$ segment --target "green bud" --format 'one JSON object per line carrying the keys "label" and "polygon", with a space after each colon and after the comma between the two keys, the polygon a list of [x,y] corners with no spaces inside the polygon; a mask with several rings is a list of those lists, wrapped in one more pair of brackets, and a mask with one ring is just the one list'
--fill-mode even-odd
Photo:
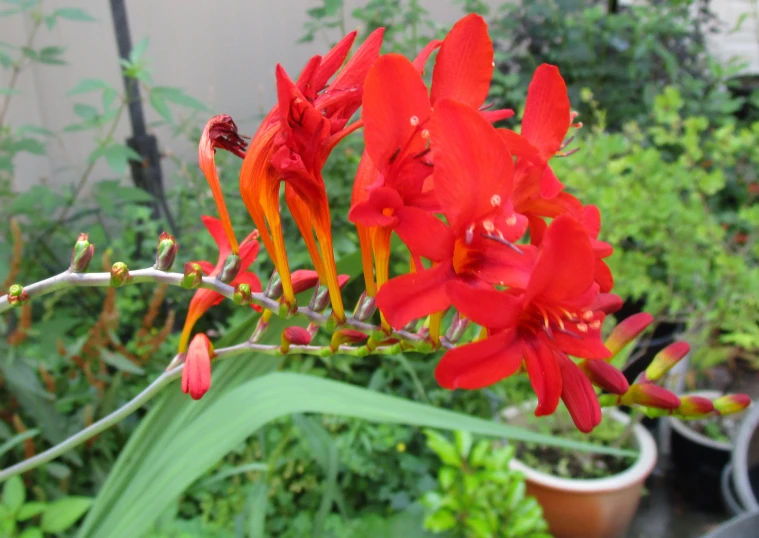
{"label": "green bud", "polygon": [[186,289],[196,289],[201,285],[203,277],[202,269],[200,265],[192,262],[187,262],[184,267],[184,276],[181,283],[181,286]]}
{"label": "green bud", "polygon": [[29,299],[28,293],[24,290],[22,285],[18,284],[15,284],[10,287],[7,295],[8,299],[8,303],[13,306],[22,306],[28,303]]}
{"label": "green bud", "polygon": [[162,232],[159,237],[156,253],[156,259],[155,268],[162,271],[169,271],[174,263],[178,249],[178,245],[172,235],[166,232]]}
{"label": "green bud", "polygon": [[226,259],[223,267],[217,278],[224,283],[228,283],[232,282],[239,272],[241,267],[241,259],[239,255],[235,254],[229,254]]}
{"label": "green bud", "polygon": [[113,264],[111,270],[111,274],[110,285],[113,287],[120,287],[126,284],[132,278],[130,277],[127,265],[123,262],[117,262]]}
{"label": "green bud", "polygon": [[94,245],[90,244],[88,240],[88,234],[82,232],[78,237],[72,252],[71,258],[70,271],[76,273],[80,273],[86,271],[90,262],[94,255]]}
{"label": "green bud", "polygon": [[245,283],[238,284],[233,297],[235,304],[241,305],[245,305],[250,304],[251,300],[251,293],[250,286]]}

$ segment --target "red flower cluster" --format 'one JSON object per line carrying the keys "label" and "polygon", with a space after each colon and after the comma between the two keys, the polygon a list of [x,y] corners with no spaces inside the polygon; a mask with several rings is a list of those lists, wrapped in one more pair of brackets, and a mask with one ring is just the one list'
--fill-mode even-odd
{"label": "red flower cluster", "polygon": [[[584,205],[568,193],[549,165],[552,158],[562,153],[573,118],[564,80],[555,66],[539,65],[529,86],[520,132],[494,127],[493,122],[513,116],[512,110],[489,110],[485,104],[494,67],[493,47],[484,20],[476,14],[462,18],[442,41],[433,41],[412,61],[396,54],[379,55],[383,31],[373,32],[346,63],[356,32],[350,34],[325,55],[312,58],[294,82],[279,65],[276,69],[278,103],[265,118],[245,154],[240,179],[241,194],[281,281],[281,302],[290,312],[297,308],[280,218],[280,184],[284,182],[284,199],[302,235],[320,283],[328,287],[334,321],[338,326],[346,320],[332,248],[330,214],[322,170],[331,151],[344,136],[364,126],[365,150],[355,179],[349,220],[358,227],[367,297],[375,299],[386,333],[429,315],[429,341],[434,347],[442,344],[440,325],[444,313],[453,306],[460,317],[482,326],[481,339],[449,350],[437,366],[436,377],[444,388],[479,389],[525,368],[538,397],[537,415],[552,413],[563,399],[580,429],[587,432],[600,421],[600,407],[589,377],[623,394],[629,387],[624,377],[607,363],[597,369],[587,364],[613,356],[600,338],[604,317],[622,303],[610,293],[614,280],[603,260],[613,252],[611,246],[599,240],[600,216],[596,207]],[[201,141],[200,162],[214,193],[232,254],[238,254],[213,164],[213,152],[220,147],[241,156],[244,146],[230,117],[220,115],[210,122]],[[390,237],[394,232],[406,246],[411,260],[409,274],[389,278]],[[422,77],[426,62],[437,49],[429,88]],[[304,340],[291,333],[284,342]],[[580,368],[570,356],[586,359]],[[350,122],[359,107],[362,118]]]}

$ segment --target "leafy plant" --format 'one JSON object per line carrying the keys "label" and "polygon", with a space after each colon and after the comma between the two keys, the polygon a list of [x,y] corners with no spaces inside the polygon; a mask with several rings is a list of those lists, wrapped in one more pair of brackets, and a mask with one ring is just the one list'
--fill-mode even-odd
{"label": "leafy plant", "polygon": [[452,536],[471,538],[548,538],[547,523],[543,519],[541,507],[534,498],[526,496],[524,477],[518,472],[508,468],[515,451],[513,446],[495,446],[493,441],[482,439],[475,442],[468,432],[454,431],[454,443],[438,432],[426,430],[427,446],[439,457],[443,464],[438,473],[438,489],[423,496],[423,502],[429,511],[424,523],[426,528],[435,532],[452,531]]}

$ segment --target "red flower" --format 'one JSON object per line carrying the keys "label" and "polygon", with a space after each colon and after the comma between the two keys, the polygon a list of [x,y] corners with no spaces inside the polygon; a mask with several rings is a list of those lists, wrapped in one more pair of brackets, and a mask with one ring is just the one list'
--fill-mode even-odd
{"label": "red flower", "polygon": [[453,280],[462,280],[476,285],[486,283],[524,288],[533,260],[533,248],[528,245],[515,247],[511,244],[524,234],[526,222],[513,214],[510,202],[513,166],[507,147],[493,126],[473,108],[447,99],[437,102],[430,124],[430,128],[435,166],[433,174],[435,194],[449,226],[427,211],[407,207],[403,221],[396,224],[395,231],[414,255],[428,258],[437,264],[432,268],[397,277],[387,283],[377,294],[377,305],[393,327],[401,327],[410,321],[447,308],[452,303],[445,284]]}
{"label": "red flower", "polygon": [[[224,298],[221,294],[209,289],[202,288],[197,290],[191,301],[188,312],[180,339],[179,348],[180,353],[186,350],[193,327],[199,318],[210,308],[220,303]],[[254,231],[246,237],[240,245],[239,252],[241,259],[240,271],[237,275],[228,285],[235,287],[242,282],[249,285],[252,292],[260,292],[262,288],[258,277],[254,274],[245,270],[254,262],[259,250],[258,232]],[[220,273],[228,256],[231,252],[231,248],[224,233],[224,228],[221,220],[207,216],[202,216],[203,222],[219,248],[219,256],[215,266],[209,262],[205,261],[194,262],[200,265],[204,273],[209,276],[215,276]],[[250,305],[255,309],[260,311],[260,307],[256,305]]]}
{"label": "red flower", "polygon": [[[600,329],[605,312],[593,309],[598,287],[594,284],[594,255],[586,233],[581,224],[568,215],[555,218],[547,230],[527,285],[523,292],[474,288],[462,283],[448,283],[448,292],[462,315],[488,328],[491,335],[485,339],[447,351],[438,365],[435,376],[442,387],[474,389],[487,386],[515,373],[524,363],[539,401],[535,415],[551,414],[555,409],[560,397],[571,400],[574,408],[569,407],[575,417],[580,411],[590,417],[596,417],[597,400],[583,397],[591,383],[578,383],[574,363],[570,367],[564,359],[569,355],[591,359],[601,359],[611,355],[601,341]],[[572,383],[563,388],[564,375],[572,375]]]}
{"label": "red flower", "polygon": [[370,66],[378,55],[383,31],[377,29],[364,43],[327,88],[327,82],[340,68],[356,36],[356,32],[349,34],[324,57],[316,56],[310,60],[295,84],[280,65],[276,69],[278,102],[263,122],[252,142],[244,160],[241,175],[241,192],[245,203],[261,233],[264,244],[274,262],[282,281],[284,303],[294,305],[294,297],[281,227],[279,208],[279,181],[285,181],[285,195],[287,204],[303,237],[315,268],[329,290],[334,314],[338,320],[345,319],[333,254],[329,209],[321,170],[332,149],[345,136],[362,125],[359,121],[347,126],[349,119],[361,104],[363,81]]}
{"label": "red flower", "polygon": [[182,373],[182,391],[187,394],[189,393],[194,400],[199,400],[209,390],[211,383],[211,359],[214,353],[212,344],[204,333],[198,333],[193,338],[186,355],[184,366]]}

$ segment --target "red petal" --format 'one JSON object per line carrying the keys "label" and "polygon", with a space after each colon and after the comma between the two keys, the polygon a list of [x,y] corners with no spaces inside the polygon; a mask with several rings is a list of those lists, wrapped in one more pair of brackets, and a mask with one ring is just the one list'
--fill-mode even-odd
{"label": "red petal", "polygon": [[433,51],[441,46],[443,40],[436,40],[431,41],[422,49],[413,62],[414,67],[421,73],[423,73],[426,63]]}
{"label": "red petal", "polygon": [[367,75],[364,87],[363,106],[364,134],[366,148],[373,162],[383,174],[389,183],[396,177],[407,178],[423,177],[429,174],[429,168],[422,164],[420,159],[408,158],[423,151],[427,142],[416,132],[428,121],[431,111],[427,90],[421,76],[408,59],[398,54],[387,54],[379,58],[374,64]]}
{"label": "red petal", "polygon": [[484,19],[477,14],[471,14],[458,21],[444,39],[437,57],[433,73],[431,91],[431,101],[434,105],[443,98],[450,98],[477,109],[484,101],[488,95],[493,69],[493,48]]}
{"label": "red petal", "polygon": [[453,280],[447,284],[448,295],[455,308],[464,316],[472,320],[473,322],[491,329],[500,330],[516,326],[519,316],[522,312],[521,300],[513,295],[490,288],[480,288],[469,285],[460,280]]}
{"label": "red petal", "polygon": [[[251,272],[241,271],[231,283],[232,286],[236,286],[243,283],[249,285],[251,292],[262,292],[262,286],[258,276]],[[251,303],[250,307],[259,312],[263,310],[258,304]]]}
{"label": "red petal", "polygon": [[504,331],[491,336],[485,339],[449,350],[441,359],[435,371],[435,378],[441,386],[450,389],[462,388],[467,389],[477,389],[491,385],[515,373],[521,366],[523,357],[521,347],[515,337],[515,331]]}
{"label": "red petal", "polygon": [[625,393],[629,388],[629,383],[622,372],[607,362],[602,360],[584,360],[579,365],[580,367],[591,382],[591,383],[608,392],[620,395]]}
{"label": "red petal", "polygon": [[514,110],[510,109],[501,109],[497,110],[480,110],[480,113],[488,122],[493,123],[507,119],[513,117],[515,114]]}
{"label": "red petal", "polygon": [[221,220],[210,216],[202,215],[201,220],[214,240],[219,250],[219,260],[225,260],[227,256],[231,253],[231,249],[229,243],[225,234],[224,227]]}
{"label": "red petal", "polygon": [[460,237],[471,224],[493,213],[494,207],[491,201],[496,194],[503,202],[509,199],[512,187],[513,163],[504,141],[494,128],[475,110],[462,104],[446,99],[437,103],[432,117],[430,130],[433,150],[434,174],[434,189],[444,213],[456,235]]}
{"label": "red petal", "polygon": [[354,205],[350,210],[348,216],[348,220],[353,223],[368,226],[394,227],[398,220],[398,216],[394,214],[395,210],[403,206],[403,201],[401,197],[395,189],[387,187],[381,187],[376,189],[371,190],[367,199]]}
{"label": "red petal", "polygon": [[182,389],[184,393],[189,393],[194,400],[200,399],[208,390],[211,384],[211,363],[210,354],[211,346],[209,341],[205,334],[199,333],[191,341],[186,357],[184,368],[182,372]]}
{"label": "red petal", "polygon": [[570,118],[571,110],[566,85],[557,67],[543,63],[537,69],[528,88],[528,92],[522,124],[522,133],[540,152],[545,162],[558,151],[562,144],[570,125]]}
{"label": "red petal", "polygon": [[550,166],[546,166],[542,174],[540,184],[540,194],[542,198],[549,199],[553,198],[556,196],[563,190],[564,186],[558,179]]}
{"label": "red petal", "polygon": [[583,207],[583,223],[591,238],[597,238],[600,233],[601,225],[601,216],[600,211],[596,205],[587,205]]}
{"label": "red petal", "polygon": [[415,273],[399,276],[388,281],[379,291],[376,297],[376,304],[392,327],[399,329],[411,321],[448,308],[451,304],[447,294],[445,284],[455,277],[450,263],[442,263],[432,268]]}
{"label": "red petal", "polygon": [[[353,31],[348,34],[329,51],[321,60],[318,67],[311,78],[311,87],[308,89],[315,93],[319,92],[326,86],[329,79],[340,69],[352,46],[357,35],[357,31]],[[302,88],[299,83],[298,87],[308,96],[307,89]]]}
{"label": "red petal", "polygon": [[519,158],[523,158],[531,162],[540,162],[540,151],[523,136],[509,129],[498,129],[499,136],[503,139],[509,149],[510,153],[515,157]]}
{"label": "red petal", "polygon": [[283,338],[288,342],[295,345],[307,345],[311,342],[312,337],[311,333],[304,328],[297,326],[292,326],[287,328],[283,332]]}
{"label": "red petal", "polygon": [[609,358],[613,355],[604,345],[601,337],[600,328],[594,329],[587,324],[582,323],[584,332],[577,328],[577,324],[565,322],[566,329],[573,334],[569,334],[559,331],[554,331],[551,338],[550,345],[561,350],[569,355],[582,358],[591,359],[604,359]]}
{"label": "red petal", "polygon": [[599,424],[602,417],[600,406],[595,391],[590,382],[577,365],[565,356],[559,355],[558,360],[563,381],[562,385],[561,398],[567,407],[577,428],[584,433],[590,432],[595,426]]}
{"label": "red petal", "polygon": [[562,389],[562,379],[556,355],[549,347],[543,345],[539,342],[523,342],[522,347],[528,374],[532,386],[538,398],[538,404],[535,410],[535,416],[541,416],[553,413],[558,405]]}
{"label": "red petal", "polygon": [[368,71],[378,58],[381,45],[384,33],[384,28],[380,28],[373,31],[365,40],[331,84],[328,91],[339,90],[355,90],[355,87],[362,85],[366,78]]}
{"label": "red petal", "polygon": [[450,228],[432,214],[424,210],[412,207],[402,207],[397,211],[398,221],[394,229],[396,233],[414,255],[421,256],[436,261],[450,260],[453,255],[453,239]]}
{"label": "red petal", "polygon": [[239,252],[241,260],[241,270],[245,270],[255,261],[260,249],[260,245],[257,240],[259,236],[258,230],[255,230],[246,237],[240,245]]}
{"label": "red petal", "polygon": [[546,231],[527,290],[525,301],[529,302],[538,296],[548,301],[562,303],[570,301],[585,293],[594,281],[595,258],[586,232],[580,223],[570,216],[558,216],[551,224]]}
{"label": "red petal", "polygon": [[[216,271],[216,267],[208,261],[200,260],[202,261],[190,262],[195,263],[199,265],[204,275],[209,276],[213,275],[214,271]],[[223,262],[219,264],[219,271],[223,263]]]}
{"label": "red petal", "polygon": [[602,293],[608,293],[614,287],[614,280],[612,272],[606,263],[602,260],[596,260],[595,269],[595,278]]}

